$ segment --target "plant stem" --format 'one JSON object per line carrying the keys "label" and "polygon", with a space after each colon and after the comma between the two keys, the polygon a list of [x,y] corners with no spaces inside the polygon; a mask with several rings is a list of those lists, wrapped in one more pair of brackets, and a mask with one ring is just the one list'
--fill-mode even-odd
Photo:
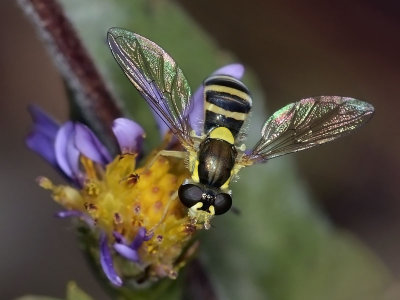
{"label": "plant stem", "polygon": [[96,129],[94,130],[110,134],[111,122],[122,114],[111,94],[107,88],[101,76],[88,53],[70,22],[65,15],[61,6],[56,0],[18,0],[21,6],[29,18],[32,20],[40,35],[44,41],[56,65],[63,77],[85,119]]}

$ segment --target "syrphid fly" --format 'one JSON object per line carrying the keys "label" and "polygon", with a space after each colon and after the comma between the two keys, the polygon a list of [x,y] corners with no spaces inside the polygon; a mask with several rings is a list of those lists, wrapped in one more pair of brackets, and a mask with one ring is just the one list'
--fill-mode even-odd
{"label": "syrphid fly", "polygon": [[261,138],[251,150],[246,151],[239,136],[252,106],[252,99],[246,86],[236,78],[222,74],[209,77],[204,82],[204,117],[200,132],[193,131],[194,123],[190,116],[194,108],[189,85],[181,70],[174,61],[163,49],[153,42],[139,35],[120,28],[111,28],[108,33],[108,43],[115,58],[127,76],[150,106],[166,124],[186,151],[161,151],[160,155],[173,156],[187,159],[191,177],[184,181],[178,192],[179,198],[183,205],[189,208],[189,215],[195,223],[203,224],[207,230],[210,226],[210,218],[227,212],[232,207],[232,195],[228,185],[243,167],[266,162],[272,158],[306,149],[328,142],[345,135],[367,122],[372,116],[374,109],[372,105],[352,98],[335,96],[324,96],[308,98],[289,104],[276,112],[266,121],[261,130]]}

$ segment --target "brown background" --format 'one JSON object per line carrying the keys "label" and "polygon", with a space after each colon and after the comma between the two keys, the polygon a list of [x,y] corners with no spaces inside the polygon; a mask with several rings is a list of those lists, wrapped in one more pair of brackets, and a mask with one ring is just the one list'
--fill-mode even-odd
{"label": "brown background", "polygon": [[[400,128],[399,124],[400,66],[400,9],[396,1],[251,1],[181,1],[193,16],[215,39],[222,47],[236,53],[239,59],[256,72],[265,90],[269,111],[274,111],[287,103],[308,96],[325,94],[350,96],[368,101],[376,107],[376,114],[371,123],[354,135],[324,147],[297,154],[296,160],[304,178],[304,182],[313,191],[321,206],[338,226],[352,231],[380,256],[397,277],[400,273],[400,231],[399,170]],[[0,204],[0,299],[7,299],[30,292],[62,296],[66,281],[72,278],[98,299],[103,299],[94,280],[91,276],[77,248],[69,223],[51,218],[58,207],[50,201],[48,194],[35,186],[34,179],[39,173],[54,177],[56,173],[36,156],[24,148],[23,139],[28,131],[30,121],[25,109],[28,103],[37,103],[62,120],[66,119],[66,101],[60,78],[30,24],[22,15],[13,0],[0,1],[0,29],[1,37],[0,60],[0,90],[2,94],[0,102],[0,152],[1,199]]]}

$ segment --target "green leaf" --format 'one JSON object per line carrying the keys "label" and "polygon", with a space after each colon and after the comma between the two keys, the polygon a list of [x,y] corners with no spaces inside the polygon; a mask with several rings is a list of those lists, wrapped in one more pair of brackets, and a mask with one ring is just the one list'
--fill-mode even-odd
{"label": "green leaf", "polygon": [[[66,295],[66,300],[93,300],[89,295],[79,288],[75,282],[70,282],[67,284]],[[40,296],[28,295],[15,299],[16,300],[60,300],[62,299],[52,297],[44,296]]]}
{"label": "green leaf", "polygon": [[182,284],[182,280],[180,277],[178,280],[174,281],[167,279],[162,280],[154,285],[147,289],[132,289],[125,287],[122,288],[117,291],[116,292],[118,299],[124,300],[124,299],[147,300],[155,300],[162,299],[169,300],[180,299],[182,294],[181,290]]}
{"label": "green leaf", "polygon": [[[207,270],[220,299],[288,299],[295,300],[382,299],[384,291],[391,282],[391,277],[377,258],[355,238],[334,228],[314,205],[311,193],[307,190],[290,157],[284,157],[242,171],[240,180],[232,185],[234,204],[241,212],[239,216],[232,213],[216,217],[211,230],[203,233],[200,257]],[[217,48],[212,42],[174,2],[164,1],[132,0],[111,1],[107,0],[62,0],[67,12],[112,90],[118,96],[127,114],[145,127],[148,139],[147,147],[152,148],[160,139],[147,104],[126,78],[114,60],[105,42],[107,29],[111,27],[123,27],[147,37],[161,46],[179,63],[194,91],[206,76],[218,67],[235,60]],[[179,299],[184,280],[180,279],[172,284],[166,280],[152,290],[131,291],[120,289],[120,299],[158,299]],[[263,107],[263,96],[248,75],[246,81],[253,93],[253,113],[249,130],[249,145],[253,144],[260,135],[260,129],[267,116]]]}
{"label": "green leaf", "polygon": [[91,297],[78,287],[76,283],[74,282],[69,282],[67,286],[66,299],[67,300],[92,300],[92,297]]}

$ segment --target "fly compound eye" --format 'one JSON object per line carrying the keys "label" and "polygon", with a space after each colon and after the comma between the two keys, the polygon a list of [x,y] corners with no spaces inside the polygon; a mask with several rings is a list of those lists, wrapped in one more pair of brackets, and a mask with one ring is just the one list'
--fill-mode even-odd
{"label": "fly compound eye", "polygon": [[226,193],[219,193],[215,198],[214,204],[215,210],[215,214],[218,215],[223,214],[229,210],[231,208],[232,204],[232,199],[230,195]]}
{"label": "fly compound eye", "polygon": [[183,205],[184,205],[189,208],[193,206],[199,202],[202,198],[203,191],[200,187],[194,184],[184,184],[179,187],[178,193],[179,197],[179,198]]}

